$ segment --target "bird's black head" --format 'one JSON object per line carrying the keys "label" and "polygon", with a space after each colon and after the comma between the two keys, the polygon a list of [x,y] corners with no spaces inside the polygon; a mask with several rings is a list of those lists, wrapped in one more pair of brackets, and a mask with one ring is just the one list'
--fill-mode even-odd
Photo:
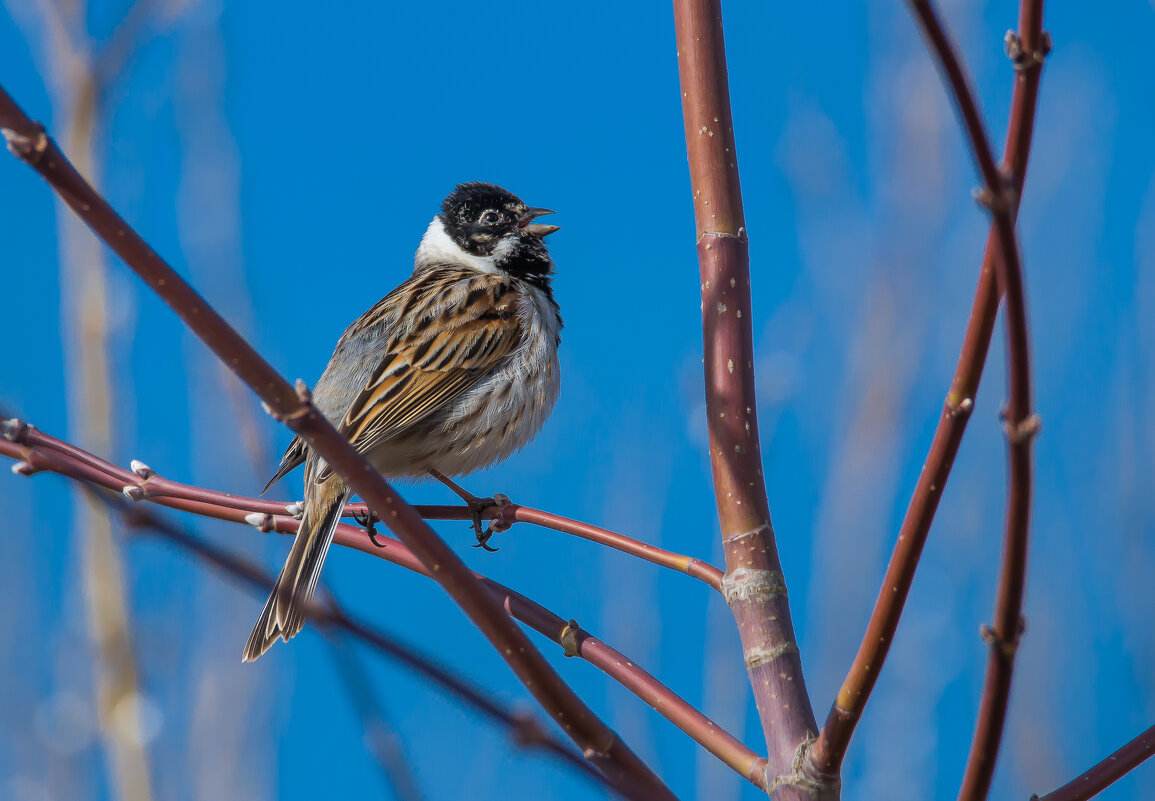
{"label": "bird's black head", "polygon": [[542,238],[557,230],[557,226],[533,223],[534,218],[554,212],[543,208],[528,207],[515,195],[496,185],[482,182],[471,182],[458,185],[442,203],[439,218],[448,237],[464,252],[503,272],[529,280],[546,280],[552,271],[552,262]]}

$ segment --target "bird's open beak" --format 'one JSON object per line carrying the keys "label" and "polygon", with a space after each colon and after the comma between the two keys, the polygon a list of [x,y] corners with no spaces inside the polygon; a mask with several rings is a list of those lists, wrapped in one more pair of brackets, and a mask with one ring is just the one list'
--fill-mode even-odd
{"label": "bird's open beak", "polygon": [[543,237],[560,229],[560,226],[539,224],[530,222],[537,217],[549,214],[555,214],[553,210],[542,208],[528,208],[523,216],[518,220],[517,227],[539,237]]}

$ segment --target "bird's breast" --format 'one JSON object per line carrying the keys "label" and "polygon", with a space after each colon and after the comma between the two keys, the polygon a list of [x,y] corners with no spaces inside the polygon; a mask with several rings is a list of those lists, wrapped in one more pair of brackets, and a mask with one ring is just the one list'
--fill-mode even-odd
{"label": "bird's breast", "polygon": [[561,322],[555,305],[539,289],[531,288],[519,300],[517,313],[523,317],[526,334],[520,347],[503,365],[482,380],[455,403],[433,436],[443,436],[445,440],[431,466],[449,475],[466,474],[503,460],[528,444],[541,429],[556,403],[560,388],[560,369],[557,347]]}

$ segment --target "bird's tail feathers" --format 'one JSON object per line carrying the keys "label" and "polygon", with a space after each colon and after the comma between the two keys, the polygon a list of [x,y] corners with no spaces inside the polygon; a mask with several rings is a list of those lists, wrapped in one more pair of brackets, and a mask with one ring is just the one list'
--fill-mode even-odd
{"label": "bird's tail feathers", "polygon": [[[348,495],[346,489],[334,486],[334,490],[324,487],[317,498],[306,505],[300,528],[281,573],[249,637],[244,650],[243,661],[248,662],[254,661],[267,651],[278,638],[287,641],[301,631],[304,624],[310,601],[315,591],[327,551],[331,543]],[[338,486],[339,481],[326,482]]]}

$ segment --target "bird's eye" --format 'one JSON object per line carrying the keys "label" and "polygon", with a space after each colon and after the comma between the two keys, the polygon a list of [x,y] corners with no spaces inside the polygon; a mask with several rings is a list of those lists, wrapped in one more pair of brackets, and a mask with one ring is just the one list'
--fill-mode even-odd
{"label": "bird's eye", "polygon": [[486,225],[493,225],[499,222],[500,216],[497,211],[490,210],[483,213],[479,218],[479,222]]}

